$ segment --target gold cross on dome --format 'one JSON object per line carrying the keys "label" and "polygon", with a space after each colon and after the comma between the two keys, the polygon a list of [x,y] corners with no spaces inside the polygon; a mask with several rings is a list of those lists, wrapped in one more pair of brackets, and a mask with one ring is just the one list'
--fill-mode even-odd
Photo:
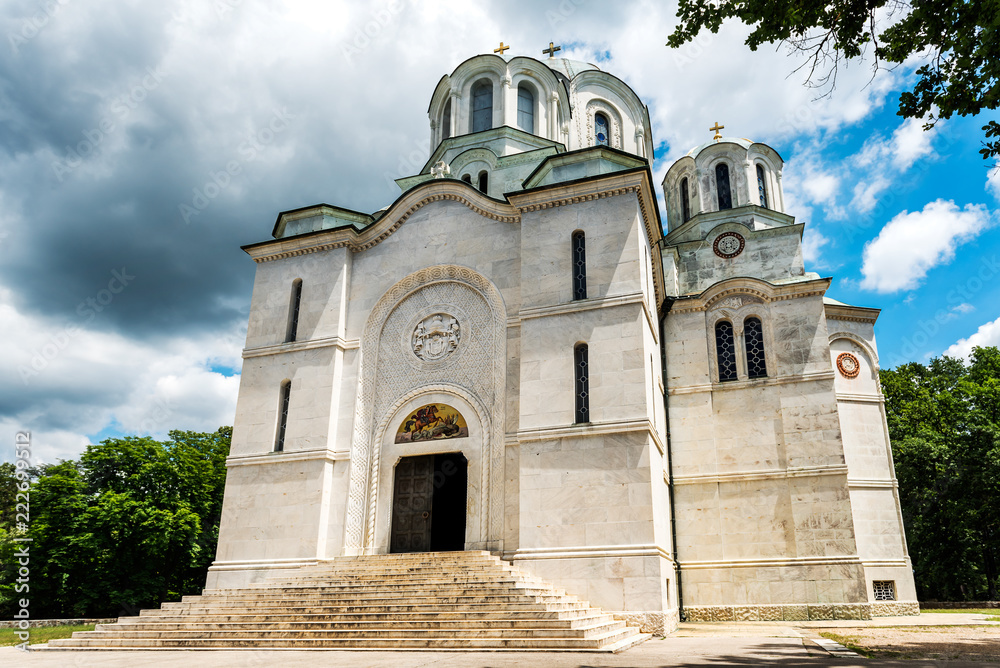
{"label": "gold cross on dome", "polygon": [[561,46],[555,46],[553,42],[550,41],[549,48],[542,51],[543,54],[549,54],[549,58],[554,58],[555,52],[561,50]]}
{"label": "gold cross on dome", "polygon": [[718,131],[725,128],[725,126],[721,125],[716,121],[714,127],[710,127],[709,130],[715,132],[715,135],[713,136],[713,140],[718,141],[723,137]]}
{"label": "gold cross on dome", "polygon": [[500,46],[492,51],[495,53],[499,53],[502,57],[504,53],[504,52],[510,48],[509,46],[504,45],[503,41],[501,41]]}

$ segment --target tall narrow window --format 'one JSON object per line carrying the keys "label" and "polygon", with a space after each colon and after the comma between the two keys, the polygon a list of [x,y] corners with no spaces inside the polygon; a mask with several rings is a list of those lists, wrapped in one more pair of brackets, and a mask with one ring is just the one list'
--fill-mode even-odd
{"label": "tall narrow window", "polygon": [[716,347],[720,382],[737,380],[738,376],[737,369],[733,325],[727,321],[721,321],[716,324],[715,330],[716,338]]}
{"label": "tall narrow window", "polygon": [[595,128],[595,145],[600,145],[609,146],[609,125],[607,117],[601,113],[597,113],[594,120]]}
{"label": "tall narrow window", "polygon": [[761,207],[768,208],[768,200],[764,169],[759,163],[756,167],[757,180],[759,193],[760,205]]}
{"label": "tall narrow window", "polygon": [[573,300],[587,299],[586,270],[586,257],[585,236],[583,231],[575,231],[572,236],[573,291]]}
{"label": "tall narrow window", "polygon": [[749,378],[762,378],[767,376],[762,326],[761,321],[755,317],[749,317],[744,322],[744,340]]}
{"label": "tall narrow window", "polygon": [[575,423],[586,423],[590,421],[589,414],[589,373],[588,346],[584,344],[579,344],[575,347],[574,354],[575,382]]}
{"label": "tall narrow window", "polygon": [[488,190],[488,173],[485,171],[480,171],[478,178],[478,188],[482,193],[486,194]]}
{"label": "tall narrow window", "polygon": [[278,423],[274,448],[274,452],[282,452],[284,448],[285,435],[286,431],[290,396],[290,381],[286,380],[281,385],[280,389],[279,404]]}
{"label": "tall narrow window", "polygon": [[442,139],[448,139],[451,135],[451,99],[449,98],[445,105],[442,120]]}
{"label": "tall narrow window", "polygon": [[472,119],[473,123],[472,132],[477,132],[492,129],[493,103],[493,90],[492,83],[487,81],[483,81],[476,84],[472,93],[472,102],[473,108]]}
{"label": "tall narrow window", "polygon": [[690,207],[688,185],[688,178],[681,179],[680,188],[680,196],[681,204],[682,222],[687,222],[690,218]]}
{"label": "tall narrow window", "polygon": [[517,114],[517,127],[529,133],[534,133],[534,96],[531,90],[524,84],[519,84],[518,89]]}
{"label": "tall narrow window", "polygon": [[288,320],[285,342],[292,342],[296,341],[301,300],[302,282],[301,278],[293,281]]}
{"label": "tall narrow window", "polygon": [[728,165],[725,163],[718,163],[715,168],[716,176],[719,210],[731,209],[732,205],[730,181]]}
{"label": "tall narrow window", "polygon": [[469,174],[464,174],[461,178],[461,180],[471,185],[472,181],[471,180],[471,175]]}

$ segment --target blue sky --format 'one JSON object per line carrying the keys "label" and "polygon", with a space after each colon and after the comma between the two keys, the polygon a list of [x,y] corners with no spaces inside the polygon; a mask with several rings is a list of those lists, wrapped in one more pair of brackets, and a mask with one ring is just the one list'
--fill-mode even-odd
{"label": "blue sky", "polygon": [[802,84],[797,61],[778,46],[751,52],[742,44],[748,29],[733,23],[676,51],[663,46],[675,23],[673,3],[633,1],[609,5],[588,0],[485,2],[390,0],[369,3],[217,0],[96,0],[86,3],[9,0],[0,10],[0,301],[1,370],[0,431],[12,446],[14,431],[32,430],[37,460],[76,457],[88,442],[120,434],[164,434],[171,429],[212,430],[233,420],[254,266],[238,246],[268,238],[277,212],[322,202],[373,212],[397,197],[393,179],[416,172],[429,152],[427,103],[437,81],[470,55],[490,53],[502,40],[513,48],[506,54],[535,56],[552,41],[563,46],[560,55],[596,63],[626,81],[649,106],[657,152],[654,174],[660,180],[672,160],[711,138],[708,128],[718,120],[727,134],[772,145],[786,160],[783,178],[787,210],[806,225],[807,268],[835,278],[829,295],[849,303],[883,309],[877,331],[883,367],[1000,342],[997,250],[1000,179],[977,154],[986,117],[944,120],[931,134],[895,115],[898,92],[910,84],[918,61],[873,76],[869,62],[849,62],[838,74],[838,87],[824,98]]}

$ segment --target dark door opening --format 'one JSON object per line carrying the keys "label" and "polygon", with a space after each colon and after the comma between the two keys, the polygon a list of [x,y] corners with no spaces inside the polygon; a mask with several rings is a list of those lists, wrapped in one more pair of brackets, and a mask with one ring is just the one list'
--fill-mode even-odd
{"label": "dark door opening", "polygon": [[403,458],[396,467],[395,475],[390,552],[395,553],[437,551],[459,551],[464,549],[465,543],[468,462],[461,453],[438,454]]}

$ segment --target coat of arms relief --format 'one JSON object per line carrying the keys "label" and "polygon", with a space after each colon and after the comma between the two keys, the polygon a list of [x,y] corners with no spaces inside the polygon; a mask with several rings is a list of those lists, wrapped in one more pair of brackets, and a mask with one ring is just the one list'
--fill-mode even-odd
{"label": "coat of arms relief", "polygon": [[461,338],[461,328],[457,319],[449,314],[437,313],[429,316],[417,324],[412,337],[412,346],[414,354],[423,361],[436,361],[444,358],[456,350]]}

